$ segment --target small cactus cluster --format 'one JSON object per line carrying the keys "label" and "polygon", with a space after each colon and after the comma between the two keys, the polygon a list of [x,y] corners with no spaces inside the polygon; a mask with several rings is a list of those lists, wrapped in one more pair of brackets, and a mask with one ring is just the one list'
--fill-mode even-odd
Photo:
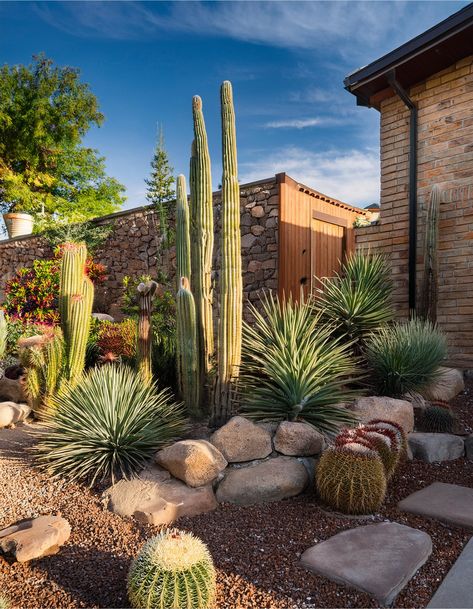
{"label": "small cactus cluster", "polygon": [[333,446],[323,454],[317,467],[316,478],[317,489],[322,500],[335,510],[350,514],[365,514],[377,511],[384,500],[388,481],[393,475],[400,460],[405,440],[405,435],[401,427],[389,421],[375,420],[353,429],[343,430],[335,439]]}
{"label": "small cactus cluster", "polygon": [[[242,314],[242,286],[240,228],[240,198],[238,181],[235,119],[231,82],[225,81],[221,88],[222,155],[223,174],[222,179],[222,200],[220,248],[221,253],[220,276],[220,318],[218,326],[218,354],[216,371],[214,371],[215,360],[212,309],[213,296],[211,283],[214,230],[211,166],[201,98],[195,95],[192,105],[194,126],[194,138],[191,150],[190,173],[190,206],[187,202],[185,179],[181,174],[176,180],[176,261],[177,271],[178,379],[181,395],[191,413],[196,416],[201,413],[207,387],[215,375],[213,402],[211,418],[214,423],[223,422],[232,412],[241,354]],[[190,349],[195,349],[195,354],[191,356]],[[187,361],[192,364],[190,370]]]}
{"label": "small cactus cluster", "polygon": [[455,416],[447,402],[437,401],[432,401],[425,409],[422,414],[421,424],[423,432],[432,433],[453,433],[456,421]]}
{"label": "small cactus cluster", "polygon": [[131,566],[128,577],[128,594],[131,605],[136,609],[181,609],[209,609],[214,606],[216,583],[215,571],[210,553],[203,542],[191,534],[174,529],[169,529],[161,532],[146,543]]}

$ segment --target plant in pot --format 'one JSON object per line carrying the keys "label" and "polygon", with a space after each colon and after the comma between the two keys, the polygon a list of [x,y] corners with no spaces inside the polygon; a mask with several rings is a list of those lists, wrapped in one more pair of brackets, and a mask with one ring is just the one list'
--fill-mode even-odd
{"label": "plant in pot", "polygon": [[27,235],[33,233],[34,218],[29,212],[31,207],[34,203],[30,189],[24,183],[23,177],[17,174],[5,167],[0,167],[1,189],[3,192],[1,207],[3,211],[3,218],[9,238],[14,238],[23,235]]}

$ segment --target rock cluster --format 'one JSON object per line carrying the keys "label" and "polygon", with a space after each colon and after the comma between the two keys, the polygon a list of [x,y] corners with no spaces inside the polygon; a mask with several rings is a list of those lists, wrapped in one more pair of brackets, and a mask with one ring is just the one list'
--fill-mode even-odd
{"label": "rock cluster", "polygon": [[26,404],[20,404],[10,401],[6,401],[4,402],[0,402],[0,428],[11,426],[23,421],[27,418],[31,411],[30,407]]}

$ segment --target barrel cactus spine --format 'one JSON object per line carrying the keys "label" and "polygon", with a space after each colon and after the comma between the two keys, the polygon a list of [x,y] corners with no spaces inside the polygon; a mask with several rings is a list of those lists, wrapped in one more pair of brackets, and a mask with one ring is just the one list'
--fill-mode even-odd
{"label": "barrel cactus spine", "polygon": [[222,159],[223,172],[222,177],[222,199],[220,248],[221,254],[220,283],[220,317],[218,329],[218,361],[217,382],[214,400],[213,418],[215,422],[224,422],[232,412],[232,403],[235,392],[241,360],[242,324],[242,274],[240,220],[240,190],[238,180],[237,152],[235,118],[232,87],[230,81],[223,81],[221,88]]}
{"label": "barrel cactus spine", "polygon": [[390,420],[378,419],[373,419],[368,422],[367,427],[373,427],[381,431],[386,430],[390,431],[395,433],[398,441],[398,445],[401,453],[401,457],[406,457],[408,448],[407,439],[407,435],[402,426],[395,422]]}
{"label": "barrel cactus spine", "polygon": [[189,214],[189,209],[186,190],[186,183],[185,176],[181,174],[176,178],[176,266],[177,290],[180,286],[180,281],[182,277],[186,277],[190,283],[191,279],[190,235]]}
{"label": "barrel cactus spine", "polygon": [[137,359],[138,369],[143,379],[146,384],[151,384],[153,379],[152,368],[152,311],[153,307],[152,302],[158,288],[158,284],[153,279],[145,282],[141,282],[137,287],[139,308],[138,329],[137,352]]}
{"label": "barrel cactus spine", "polygon": [[197,329],[196,318],[196,311],[194,298],[189,288],[189,280],[185,277],[181,277],[180,288],[177,293],[176,303],[177,315],[177,365],[179,389],[181,397],[185,403],[189,414],[194,417],[198,417],[201,413],[200,408],[200,393],[201,387],[199,382],[198,365]]}
{"label": "barrel cactus spine", "polygon": [[191,534],[174,529],[161,532],[146,543],[131,566],[128,576],[128,594],[132,607],[136,609],[167,609],[171,608],[202,609],[209,609],[214,606],[216,587],[215,569],[210,553],[203,542]]}
{"label": "barrel cactus spine", "polygon": [[192,282],[192,291],[194,296],[196,311],[200,382],[203,386],[213,368],[214,345],[212,305],[213,301],[211,279],[213,247],[214,240],[213,204],[210,157],[201,100],[200,96],[194,96],[192,106],[193,110],[194,140],[192,147],[190,179],[190,217],[191,225],[190,229]]}

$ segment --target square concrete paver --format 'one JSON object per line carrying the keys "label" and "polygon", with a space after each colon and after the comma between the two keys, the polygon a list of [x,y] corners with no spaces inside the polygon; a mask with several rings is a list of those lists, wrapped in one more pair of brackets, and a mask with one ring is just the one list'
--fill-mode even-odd
{"label": "square concrete paver", "polygon": [[310,571],[336,582],[368,593],[384,606],[389,606],[403,588],[432,553],[432,542],[430,536],[424,532],[396,523],[383,522],[378,524],[363,526],[339,533],[327,540],[306,550],[301,557],[301,564]]}
{"label": "square concrete paver", "polygon": [[473,608],[473,537],[468,543],[427,606],[428,609],[469,609]]}
{"label": "square concrete paver", "polygon": [[398,508],[402,511],[409,512],[440,520],[454,525],[473,529],[473,489],[457,485],[437,482],[408,496],[398,504]]}

